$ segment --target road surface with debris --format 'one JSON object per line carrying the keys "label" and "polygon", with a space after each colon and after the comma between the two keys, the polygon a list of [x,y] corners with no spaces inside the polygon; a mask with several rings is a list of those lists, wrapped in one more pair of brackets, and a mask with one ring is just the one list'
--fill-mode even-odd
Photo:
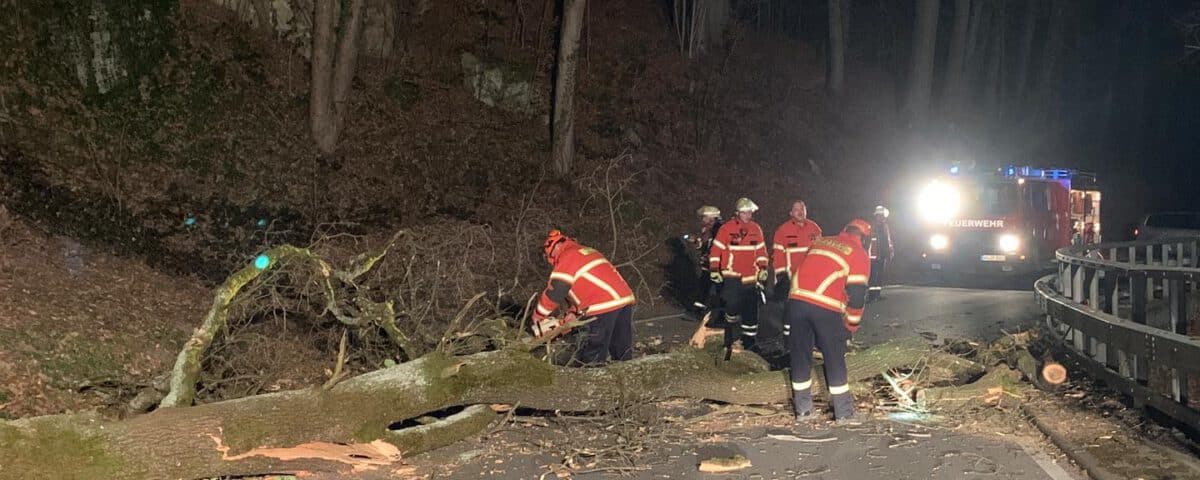
{"label": "road surface with debris", "polygon": [[[1045,479],[1059,480],[1087,478],[1026,425],[1011,425],[1001,430],[982,432],[977,429],[953,429],[951,425],[923,424],[879,416],[855,427],[834,427],[828,424],[795,427],[786,411],[771,415],[723,415],[715,424],[691,429],[683,442],[663,443],[647,466],[631,469],[591,468],[587,465],[577,465],[571,478],[608,478],[623,474],[627,478],[690,478],[743,479],[802,478],[822,479],[867,478],[905,479],[916,478],[947,479],[978,478]],[[855,341],[868,346],[899,336],[919,334],[938,344],[942,338],[966,338],[985,341],[1031,326],[1040,316],[1031,291],[1022,291],[897,286],[888,289],[883,300],[870,304],[863,328],[856,334]],[[433,455],[458,465],[449,474],[453,479],[501,476],[508,478],[568,478],[562,458],[517,445],[565,442],[586,446],[586,439],[568,437],[556,439],[535,429],[522,436],[518,432],[506,441],[502,436],[470,445],[464,442]],[[660,350],[686,342],[698,324],[694,319],[657,316],[637,322],[638,340],[644,350]],[[699,473],[698,466],[703,459],[740,456],[751,465],[730,473]],[[771,338],[779,333],[781,305],[767,305],[763,310],[764,337]]]}

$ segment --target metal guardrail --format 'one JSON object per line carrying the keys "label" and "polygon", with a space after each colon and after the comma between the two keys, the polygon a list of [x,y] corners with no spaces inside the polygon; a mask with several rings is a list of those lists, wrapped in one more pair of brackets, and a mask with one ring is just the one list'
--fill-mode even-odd
{"label": "metal guardrail", "polygon": [[1200,385],[1200,339],[1189,337],[1189,297],[1200,287],[1200,237],[1186,237],[1143,242],[1106,243],[1063,248],[1056,252],[1059,272],[1036,281],[1035,289],[1049,327],[1062,335],[1062,344],[1091,375],[1132,398],[1134,405],[1152,407],[1200,433],[1200,398],[1189,399],[1189,391]]}

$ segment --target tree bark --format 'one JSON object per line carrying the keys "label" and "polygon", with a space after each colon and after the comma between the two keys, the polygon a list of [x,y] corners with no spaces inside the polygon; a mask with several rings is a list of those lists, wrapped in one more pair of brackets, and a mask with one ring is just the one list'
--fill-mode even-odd
{"label": "tree bark", "polygon": [[574,160],[574,124],[576,118],[573,99],[576,81],[576,63],[587,0],[564,0],[563,15],[560,37],[554,105],[553,142],[553,163],[556,174],[560,177],[565,177],[570,174]]}
{"label": "tree bark", "polygon": [[1028,0],[1025,4],[1021,42],[1015,82],[1015,96],[1019,99],[1024,99],[1027,92],[1029,70],[1032,59],[1032,47],[1036,31],[1038,6],[1041,0]]}
{"label": "tree bark", "polygon": [[1063,32],[1065,24],[1065,8],[1062,0],[1051,0],[1051,10],[1044,53],[1039,70],[1038,84],[1038,99],[1039,121],[1044,127],[1057,109],[1058,99],[1060,64],[1063,47]]}
{"label": "tree bark", "polygon": [[1005,401],[1007,396],[1009,400],[1021,397],[1020,372],[1005,367],[994,368],[976,381],[970,384],[959,386],[929,388],[918,391],[916,398],[918,405],[938,411],[951,411],[967,408],[994,404]]}
{"label": "tree bark", "polygon": [[933,67],[936,43],[938,18],[940,4],[940,0],[918,0],[912,55],[908,103],[910,126],[916,128],[924,128],[928,121],[932,85]]}
{"label": "tree bark", "polygon": [[971,0],[955,0],[955,8],[954,27],[947,61],[946,74],[946,81],[942,101],[944,111],[952,115],[958,114],[959,103],[964,98],[966,80],[964,70],[969,22],[971,15]]}
{"label": "tree bark", "polygon": [[845,36],[845,23],[842,18],[844,13],[842,3],[848,0],[828,0],[829,33],[830,55],[828,63],[827,88],[835,97],[843,92],[844,76]]}
{"label": "tree bark", "polygon": [[322,155],[331,155],[335,150],[346,117],[347,103],[357,62],[365,0],[350,0],[349,17],[339,33],[335,34],[340,2],[334,0],[314,1],[314,11],[310,81],[310,121],[313,138]]}
{"label": "tree bark", "polygon": [[[317,388],[280,392],[191,407],[162,409],[123,421],[107,421],[87,415],[65,415],[41,417],[0,424],[0,478],[188,478],[297,472],[343,474],[352,470],[383,469],[404,454],[447,443],[478,431],[490,418],[477,407],[463,411],[456,428],[429,429],[437,438],[389,428],[391,424],[455,406],[503,403],[544,410],[601,411],[614,409],[631,401],[681,397],[741,404],[788,403],[791,394],[786,372],[764,370],[758,357],[745,353],[726,363],[717,348],[706,350],[686,349],[593,369],[554,367],[520,350],[505,350],[455,357],[436,352],[413,361],[351,378],[327,389]],[[929,347],[920,337],[895,340],[848,356],[850,380],[860,382],[888,369],[916,365],[928,359]]]}

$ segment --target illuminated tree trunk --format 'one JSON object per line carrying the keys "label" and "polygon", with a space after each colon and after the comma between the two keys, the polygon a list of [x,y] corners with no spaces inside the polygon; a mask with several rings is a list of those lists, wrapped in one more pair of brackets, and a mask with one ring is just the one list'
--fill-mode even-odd
{"label": "illuminated tree trunk", "polygon": [[918,0],[916,20],[913,45],[909,92],[907,105],[911,127],[922,128],[927,124],[931,97],[934,57],[936,44],[938,17],[940,4],[940,0]]}
{"label": "illuminated tree trunk", "polygon": [[845,23],[843,19],[844,10],[842,4],[844,0],[828,0],[828,9],[830,41],[827,81],[827,87],[832,94],[837,95],[841,94],[844,84],[845,31]]}
{"label": "illuminated tree trunk", "polygon": [[336,0],[319,0],[314,3],[314,20],[312,41],[310,99],[310,116],[311,132],[319,151],[324,155],[331,155],[335,150],[345,119],[348,106],[347,102],[357,61],[362,20],[365,0],[350,0],[349,17],[343,25],[340,32],[335,33],[338,17],[340,2]]}
{"label": "illuminated tree trunk", "polygon": [[1032,59],[1032,47],[1037,25],[1037,13],[1040,0],[1027,0],[1025,7],[1021,37],[1021,42],[1015,84],[1015,95],[1022,100],[1027,92],[1029,70]]}
{"label": "illuminated tree trunk", "polygon": [[942,102],[944,112],[953,115],[962,107],[958,104],[963,101],[965,94],[966,77],[964,72],[969,21],[971,14],[971,0],[955,0],[955,6],[954,27],[947,61],[946,74],[946,82]]}
{"label": "illuminated tree trunk", "polygon": [[564,0],[563,15],[560,36],[554,104],[553,145],[553,163],[556,174],[562,178],[570,174],[574,160],[574,124],[576,118],[573,99],[577,75],[576,70],[577,59],[584,14],[587,0]]}

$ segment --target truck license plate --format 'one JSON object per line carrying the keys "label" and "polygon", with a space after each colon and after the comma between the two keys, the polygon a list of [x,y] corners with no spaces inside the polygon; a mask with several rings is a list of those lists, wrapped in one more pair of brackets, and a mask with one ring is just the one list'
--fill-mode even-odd
{"label": "truck license plate", "polygon": [[981,261],[988,262],[1003,262],[1007,259],[1005,255],[981,255]]}
{"label": "truck license plate", "polygon": [[935,263],[933,264],[931,264],[931,269],[934,270],[941,270],[943,265]]}

